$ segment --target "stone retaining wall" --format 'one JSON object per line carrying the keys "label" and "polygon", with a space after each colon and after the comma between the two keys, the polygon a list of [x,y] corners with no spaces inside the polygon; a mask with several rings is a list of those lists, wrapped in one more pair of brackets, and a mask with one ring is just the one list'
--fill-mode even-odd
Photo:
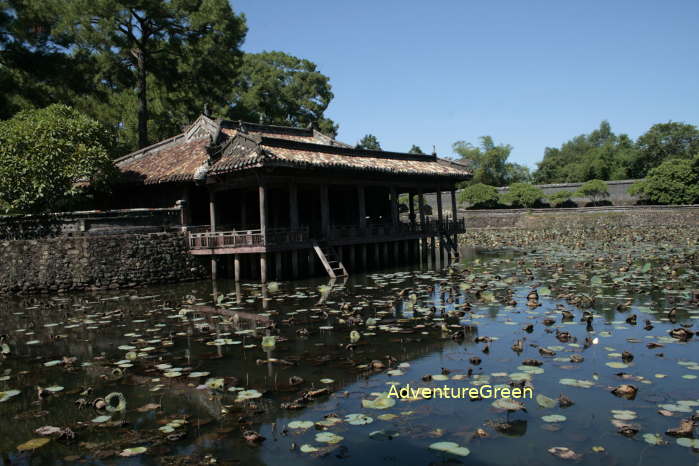
{"label": "stone retaining wall", "polygon": [[68,236],[27,240],[12,240],[0,241],[0,294],[19,294],[60,292],[130,287],[161,283],[170,283],[206,277],[206,269],[189,253],[185,235],[181,233],[150,233],[107,236]]}

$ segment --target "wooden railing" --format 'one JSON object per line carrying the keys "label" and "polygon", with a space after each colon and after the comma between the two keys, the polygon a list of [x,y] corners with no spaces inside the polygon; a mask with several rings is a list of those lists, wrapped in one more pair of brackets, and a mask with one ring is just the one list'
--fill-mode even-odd
{"label": "wooden railing", "polygon": [[[309,227],[304,227],[295,229],[285,228],[268,228],[263,236],[261,229],[233,229],[224,231],[210,232],[206,226],[188,227],[189,237],[189,244],[191,249],[205,249],[272,246],[293,243],[301,243],[310,240]],[[395,237],[400,236],[453,234],[465,232],[465,219],[456,220],[446,219],[441,221],[431,219],[423,224],[400,223],[396,224],[384,223],[368,223],[364,229],[356,225],[330,225],[328,239],[333,240],[360,238]]]}
{"label": "wooden railing", "polygon": [[263,236],[261,229],[247,230],[237,230],[229,231],[189,233],[189,244],[191,249],[203,249],[226,248],[267,246],[271,245],[293,243],[307,241],[309,238],[309,231],[307,227],[295,229],[281,228],[268,228]]}

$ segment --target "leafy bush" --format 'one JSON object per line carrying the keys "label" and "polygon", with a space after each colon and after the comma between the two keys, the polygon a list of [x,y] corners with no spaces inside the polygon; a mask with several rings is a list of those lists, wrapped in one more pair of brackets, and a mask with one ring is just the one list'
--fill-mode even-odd
{"label": "leafy bush", "polygon": [[575,197],[575,192],[567,190],[563,190],[556,192],[547,196],[549,201],[553,207],[559,207],[569,203],[574,195]]}
{"label": "leafy bush", "polygon": [[492,208],[497,206],[498,202],[498,193],[495,187],[487,185],[481,183],[477,183],[466,187],[459,194],[459,204],[469,203],[471,208]]}
{"label": "leafy bush", "polygon": [[589,197],[595,206],[601,199],[609,196],[608,188],[606,183],[602,180],[597,179],[593,179],[586,182],[579,188],[576,194],[581,197]]}
{"label": "leafy bush", "polygon": [[650,170],[647,177],[631,186],[629,192],[635,195],[639,195],[648,202],[656,204],[691,204],[699,202],[699,154],[693,160],[679,159],[665,161],[657,167]]}
{"label": "leafy bush", "polygon": [[64,105],[52,105],[43,109],[22,111],[9,120],[0,122],[0,204],[5,212],[40,212],[68,207],[85,192],[85,186],[95,189],[105,188],[116,171],[109,154],[112,141],[110,133],[97,122]]}
{"label": "leafy bush", "polygon": [[543,191],[539,188],[529,183],[514,183],[509,186],[508,191],[500,197],[504,203],[508,203],[513,207],[531,208],[538,204],[544,197]]}

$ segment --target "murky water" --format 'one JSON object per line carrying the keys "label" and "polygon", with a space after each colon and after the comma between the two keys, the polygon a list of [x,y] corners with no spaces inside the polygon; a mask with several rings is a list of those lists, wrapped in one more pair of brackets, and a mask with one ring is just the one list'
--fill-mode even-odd
{"label": "murky water", "polygon": [[[699,359],[696,336],[685,342],[668,334],[672,329],[693,329],[699,310],[691,291],[699,288],[697,241],[689,232],[669,231],[661,238],[645,236],[555,245],[544,238],[490,238],[499,245],[519,242],[520,250],[464,251],[462,263],[442,269],[390,270],[337,281],[317,280],[270,285],[201,282],[110,293],[5,299],[0,306],[0,334],[5,334],[8,352],[0,366],[0,464],[205,464],[214,460],[219,464],[556,464],[567,461],[553,454],[574,457],[579,464],[631,465],[696,464],[699,459],[689,432],[679,439],[665,433],[699,412]],[[376,399],[376,393],[389,393],[392,386],[433,387],[525,386],[548,398],[518,400],[526,410],[497,403],[497,399]],[[126,410],[95,409],[94,405],[114,391],[125,397]],[[634,400],[615,396],[610,390],[625,383],[638,389]],[[46,437],[34,432],[43,425],[60,428]],[[261,345],[265,335],[277,337],[273,348]],[[560,394],[574,401],[571,407],[559,407]],[[246,441],[254,432],[266,438],[261,442]],[[40,438],[52,439],[46,444],[25,442]],[[593,317],[590,324],[580,319],[586,311]],[[538,301],[526,298],[536,288]],[[527,359],[542,365],[523,365]],[[360,334],[353,343],[350,331]]]}

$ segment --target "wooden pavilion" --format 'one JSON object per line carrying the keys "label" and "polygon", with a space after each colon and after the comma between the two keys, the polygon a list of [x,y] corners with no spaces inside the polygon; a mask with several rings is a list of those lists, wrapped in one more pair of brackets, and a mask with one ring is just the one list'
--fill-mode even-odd
{"label": "wooden pavilion", "polygon": [[[456,218],[455,184],[472,176],[463,164],[428,155],[356,149],[314,130],[211,119],[202,115],[180,134],[120,158],[115,162],[125,177],[113,197],[120,208],[181,206],[183,230],[187,233],[191,253],[211,258],[213,278],[220,269],[230,270],[237,281],[244,276],[258,276],[264,284],[270,276],[277,279],[313,274],[322,266],[330,277],[345,275],[352,270],[417,260],[430,251],[433,257],[438,242],[440,255],[456,254],[457,235],[465,230],[464,221]],[[431,191],[437,195],[437,218],[426,214],[423,196]],[[408,194],[408,221],[400,221],[400,194]],[[442,191],[451,191],[451,216],[443,215]],[[414,196],[418,201],[418,209],[414,208]]]}

